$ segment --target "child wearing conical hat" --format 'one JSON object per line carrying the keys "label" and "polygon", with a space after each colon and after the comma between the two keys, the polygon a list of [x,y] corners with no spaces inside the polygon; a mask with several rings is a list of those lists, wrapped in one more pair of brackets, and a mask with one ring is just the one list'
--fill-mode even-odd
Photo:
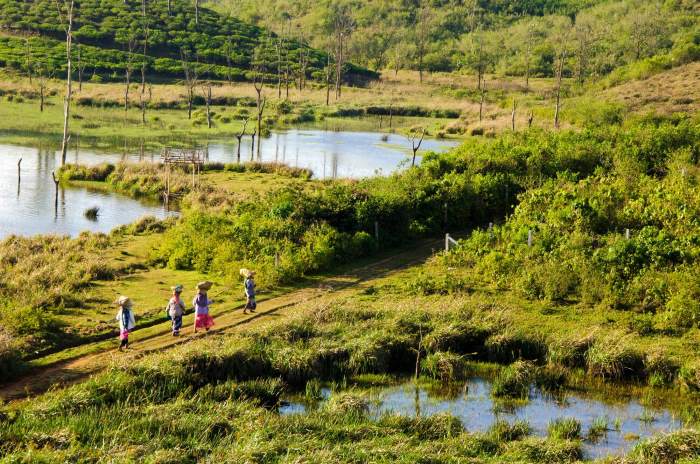
{"label": "child wearing conical hat", "polygon": [[183,316],[185,312],[185,305],[181,298],[181,294],[183,289],[182,285],[177,285],[172,288],[173,294],[166,307],[166,310],[172,322],[172,336],[179,336],[181,328],[182,328]]}
{"label": "child wearing conical hat", "polygon": [[207,294],[208,290],[212,287],[213,283],[208,281],[197,283],[197,293],[193,301],[193,305],[195,310],[195,315],[194,332],[196,333],[198,328],[203,328],[207,331],[214,325],[214,321],[212,317],[209,313],[209,307],[213,302],[208,298]]}
{"label": "child wearing conical hat", "polygon": [[119,350],[121,351],[128,348],[129,342],[128,338],[130,333],[135,327],[135,320],[132,307],[133,305],[131,299],[126,296],[120,296],[117,301],[119,309],[116,316],[116,320],[119,322],[120,334],[120,343]]}
{"label": "child wearing conical hat", "polygon": [[256,286],[254,280],[255,272],[251,270],[245,269],[241,269],[240,274],[245,277],[244,284],[244,288],[246,299],[246,303],[244,309],[244,314],[251,312],[255,312],[257,307],[256,300],[256,292],[255,290]]}

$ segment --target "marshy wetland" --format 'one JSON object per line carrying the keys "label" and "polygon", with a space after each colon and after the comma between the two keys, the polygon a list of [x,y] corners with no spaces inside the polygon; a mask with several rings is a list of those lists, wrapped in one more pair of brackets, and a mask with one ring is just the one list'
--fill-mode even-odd
{"label": "marshy wetland", "polygon": [[[0,464],[38,463],[453,464],[689,464],[700,462],[700,45],[696,4],[685,0],[379,1],[220,0],[151,2],[135,0],[0,0]],[[209,286],[211,330],[195,332],[192,298]],[[186,307],[181,328],[163,309],[179,288]],[[132,300],[135,328],[122,330],[115,302]],[[243,311],[251,286],[249,269],[255,272],[256,312]],[[159,162],[166,148],[173,148],[172,165]],[[129,348],[116,349],[128,335]]]}

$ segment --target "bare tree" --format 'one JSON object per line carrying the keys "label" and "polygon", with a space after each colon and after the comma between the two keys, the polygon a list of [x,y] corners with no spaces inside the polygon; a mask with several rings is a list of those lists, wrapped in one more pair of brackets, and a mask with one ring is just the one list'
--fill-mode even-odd
{"label": "bare tree", "polygon": [[198,84],[197,66],[190,61],[189,53],[182,47],[180,51],[181,55],[181,59],[185,80],[184,82],[186,87],[188,102],[188,119],[191,119],[192,115],[192,109],[195,90]]}
{"label": "bare tree", "polygon": [[198,25],[199,15],[199,6],[200,0],[194,0],[195,14],[195,24]]}
{"label": "bare tree", "polygon": [[147,0],[142,0],[142,16],[143,38],[141,76],[141,87],[140,100],[142,124],[146,125],[146,79],[147,57],[147,50],[149,34],[149,28],[147,10]]}
{"label": "bare tree", "polygon": [[[260,137],[262,126],[262,121],[264,109],[266,101],[265,97],[263,96],[264,82],[265,77],[264,74],[260,68],[257,68],[254,75],[253,82],[254,88],[256,92],[256,101],[257,119],[256,132]],[[260,141],[258,141],[258,146],[260,145]]]}
{"label": "bare tree", "polygon": [[330,99],[330,95],[331,81],[330,79],[332,70],[331,61],[331,54],[328,52],[327,57],[325,71],[326,99],[326,106],[329,106]]}
{"label": "bare tree", "polygon": [[207,80],[203,86],[203,95],[205,100],[207,125],[210,130],[212,126],[211,113],[210,106],[211,108],[212,90],[212,85],[211,81]]}
{"label": "bare tree", "polygon": [[336,92],[336,99],[340,99],[342,92],[342,82],[344,66],[347,59],[346,54],[347,43],[355,26],[355,23],[348,7],[344,5],[335,8],[333,20],[333,24],[335,43],[335,48],[334,52],[335,56],[336,74],[335,90]]}
{"label": "bare tree", "polygon": [[[48,64],[44,64],[40,63],[36,69],[36,73],[39,90],[40,102],[40,112],[44,111],[46,95],[46,91],[48,86],[49,79],[52,77],[53,73],[48,67]],[[46,56],[46,63],[50,62]]]}
{"label": "bare tree", "polygon": [[[70,139],[69,130],[70,108],[72,97],[72,51],[73,29],[74,0],[56,0],[59,19],[64,28],[66,37],[66,91],[64,99],[64,123],[61,153],[62,165],[65,165],[68,145]],[[65,5],[65,13],[62,5]]]}
{"label": "bare tree", "polygon": [[241,147],[242,139],[246,134],[246,130],[249,120],[248,116],[244,120],[242,129],[238,134],[237,132],[236,137],[238,142],[237,149],[237,160],[240,164],[241,154]]}
{"label": "bare tree", "polygon": [[124,110],[126,114],[128,111],[129,99],[130,83],[131,75],[133,71],[134,49],[135,51],[137,40],[136,42],[136,37],[131,36],[127,40],[127,56],[125,72],[125,80],[124,103]]}
{"label": "bare tree", "polygon": [[531,70],[531,66],[532,50],[533,44],[535,37],[535,32],[533,23],[529,23],[526,30],[525,39],[525,92],[529,91],[529,82]]}
{"label": "bare tree", "polygon": [[411,166],[415,166],[415,164],[417,153],[420,148],[426,132],[425,128],[423,128],[420,133],[420,138],[417,130],[412,130],[409,134],[408,138],[411,143],[412,152],[413,152],[412,162]]}
{"label": "bare tree", "polygon": [[482,122],[483,118],[483,109],[485,100],[486,90],[486,83],[484,82],[481,86],[480,104],[479,107],[479,121]]}
{"label": "bare tree", "polygon": [[283,37],[279,36],[275,42],[275,46],[277,55],[277,85],[278,99],[281,99],[282,91],[282,59]]}
{"label": "bare tree", "polygon": [[433,29],[434,15],[432,8],[426,5],[421,5],[421,6],[416,13],[416,17],[414,27],[416,51],[418,60],[419,79],[421,84],[423,83],[424,59],[430,39],[431,34]]}

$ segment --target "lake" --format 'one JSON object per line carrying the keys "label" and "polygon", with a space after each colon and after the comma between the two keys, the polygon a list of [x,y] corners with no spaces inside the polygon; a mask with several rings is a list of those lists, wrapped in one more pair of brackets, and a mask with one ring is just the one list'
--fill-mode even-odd
{"label": "lake", "polygon": [[[57,146],[48,143],[44,146],[26,147],[4,144],[0,136],[0,238],[10,235],[60,234],[74,236],[83,231],[108,232],[118,226],[130,223],[145,215],[151,215],[161,219],[176,212],[168,210],[158,202],[138,200],[114,193],[79,187],[59,187],[57,202],[51,173],[60,167],[60,155]],[[274,133],[262,141],[259,154],[251,150],[250,138],[244,138],[241,147],[241,161],[277,162],[312,169],[315,178],[357,178],[389,174],[410,164],[410,145],[406,138],[399,135],[368,132],[346,132],[298,129]],[[76,136],[67,155],[67,163],[91,165],[107,162],[159,162],[160,153],[132,148],[103,150],[81,147]],[[202,146],[210,162],[237,162],[237,144],[233,141],[209,141]],[[445,150],[457,143],[452,141],[425,139],[420,152]],[[99,207],[99,215],[91,220],[84,215],[87,208]],[[21,158],[21,176],[18,180],[17,161]]]}

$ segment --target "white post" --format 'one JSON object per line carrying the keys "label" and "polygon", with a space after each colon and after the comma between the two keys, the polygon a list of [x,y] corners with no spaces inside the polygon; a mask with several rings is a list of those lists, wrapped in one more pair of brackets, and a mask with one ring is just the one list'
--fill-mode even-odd
{"label": "white post", "polygon": [[532,245],[532,241],[533,237],[532,235],[532,231],[530,228],[528,231],[528,247],[531,247]]}
{"label": "white post", "polygon": [[627,228],[625,230],[625,236],[626,240],[629,240],[630,238],[630,230],[631,229]]}
{"label": "white post", "polygon": [[448,252],[449,252],[449,243],[450,235],[448,234],[446,234],[445,239],[445,251]]}
{"label": "white post", "polygon": [[493,239],[494,237],[493,226],[493,222],[490,222],[488,227],[489,235],[490,235],[490,239]]}

